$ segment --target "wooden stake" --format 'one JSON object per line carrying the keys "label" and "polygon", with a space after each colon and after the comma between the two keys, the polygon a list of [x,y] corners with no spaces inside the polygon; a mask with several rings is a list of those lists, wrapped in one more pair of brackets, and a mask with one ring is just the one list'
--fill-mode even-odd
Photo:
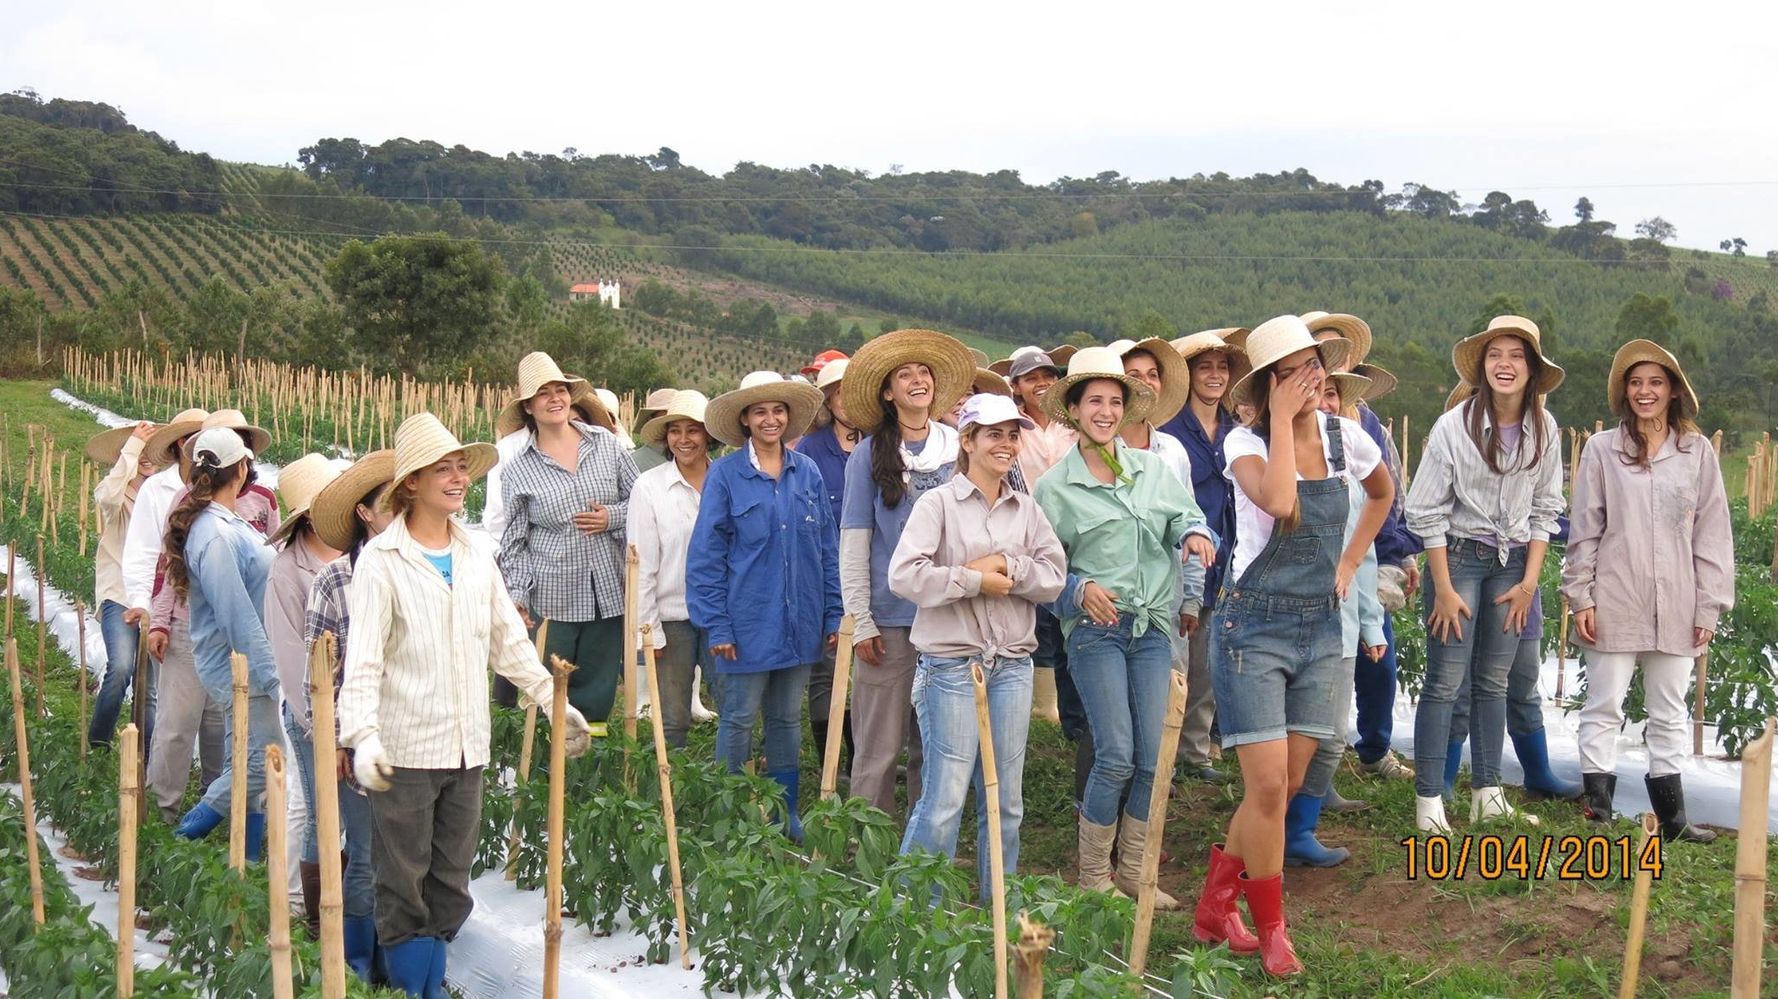
{"label": "wooden stake", "polygon": [[641,627],[640,642],[645,660],[648,687],[657,701],[657,709],[651,722],[659,779],[677,928],[680,943],[682,968],[689,971],[692,967],[683,883],[676,828],[676,811],[672,792],[671,769],[663,726],[664,706],[659,703],[660,690],[651,625],[644,623]]}
{"label": "wooden stake", "polygon": [[1163,727],[1149,807],[1147,840],[1144,849],[1137,909],[1130,950],[1130,971],[1139,979],[1145,970],[1158,884],[1158,869],[1168,798],[1186,702],[1186,682],[1183,673],[1171,672],[1168,705]]}
{"label": "wooden stake", "polygon": [[1013,949],[1017,973],[1016,980],[1018,999],[1044,999],[1043,965],[1055,935],[1053,930],[1030,919],[1027,912],[1019,915],[1020,939]]}
{"label": "wooden stake", "polygon": [[78,758],[82,761],[86,759],[88,739],[88,672],[86,644],[85,612],[83,602],[77,599],[75,607],[77,618],[78,664],[77,683],[79,690]]}
{"label": "wooden stake", "polygon": [[331,631],[323,632],[309,651],[308,677],[315,770],[314,777],[315,800],[312,804],[316,819],[320,874],[319,918],[323,999],[345,999],[346,981],[343,947],[343,892],[340,856],[340,828],[333,678],[338,657],[337,638]]}
{"label": "wooden stake", "polygon": [[848,614],[842,617],[838,634],[833,684],[830,696],[829,716],[820,791],[823,801],[836,797],[839,758],[842,745],[848,694],[854,655],[853,640],[855,625],[853,617]]}
{"label": "wooden stake", "polygon": [[118,836],[119,843],[117,951],[116,966],[118,999],[130,999],[133,993],[137,866],[136,816],[140,811],[141,786],[139,778],[140,750],[140,732],[133,723],[126,725],[120,734]]}
{"label": "wooden stake", "polygon": [[[639,587],[639,558],[635,545],[627,545],[626,583],[624,597],[624,638],[622,647],[624,690],[624,727],[627,739],[636,740],[638,712],[636,627],[637,621],[636,600]],[[658,692],[651,691],[652,696],[658,696]]]}
{"label": "wooden stake", "polygon": [[1558,676],[1555,696],[1557,704],[1563,704],[1565,695],[1565,671],[1571,615],[1568,596],[1564,595],[1559,599]]}
{"label": "wooden stake", "polygon": [[550,656],[550,664],[553,682],[549,767],[546,888],[545,961],[542,992],[544,999],[558,999],[562,926],[562,874],[565,773],[565,720],[568,703],[567,688],[568,676],[576,667],[558,656]]}
{"label": "wooden stake", "polygon": [[248,664],[245,656],[239,653],[231,653],[232,693],[231,803],[228,863],[231,870],[242,873],[245,869],[247,794],[248,722]]}
{"label": "wooden stake", "polygon": [[1706,681],[1709,663],[1709,650],[1707,644],[1705,648],[1695,660],[1695,682],[1693,732],[1693,746],[1694,756],[1699,756],[1703,754],[1706,701]]}
{"label": "wooden stake", "polygon": [[1769,717],[1762,735],[1744,749],[1741,764],[1740,820],[1736,844],[1735,906],[1730,999],[1755,999],[1759,996],[1762,970],[1762,944],[1765,933],[1764,910],[1768,842],[1767,821],[1775,721]]}
{"label": "wooden stake", "polygon": [[11,639],[14,634],[14,606],[18,592],[16,570],[16,541],[9,541],[7,545],[8,554],[7,584],[4,632],[4,638]]}
{"label": "wooden stake", "polygon": [[36,540],[36,603],[37,607],[35,677],[36,691],[35,696],[37,718],[45,716],[46,640],[46,593],[44,559],[44,540],[42,534],[38,534]]}
{"label": "wooden stake", "polygon": [[[131,722],[141,734],[147,732],[149,688],[149,661],[148,640],[150,632],[150,622],[146,618],[139,623],[136,661],[131,683]],[[139,787],[147,787],[145,764],[148,746],[137,757],[138,768],[137,781]],[[139,796],[137,800],[138,809],[136,819],[138,823],[146,819],[146,796]]]}
{"label": "wooden stake", "polygon": [[1008,999],[1005,875],[998,779],[985,675],[979,660],[971,665],[971,678],[973,687],[979,743],[979,755],[983,778],[980,806],[985,804],[991,885],[991,898],[994,939],[996,999]]}
{"label": "wooden stake", "polygon": [[[522,739],[519,767],[515,775],[514,806],[514,817],[509,833],[505,876],[508,881],[516,880],[518,851],[520,834],[517,816],[523,801],[523,795],[530,778],[531,766],[538,712],[536,703],[527,704],[525,716],[525,727]],[[548,619],[540,619],[534,643],[540,663],[549,666],[545,653]]]}
{"label": "wooden stake", "polygon": [[15,638],[6,640],[5,655],[9,672],[13,706],[19,780],[34,924],[41,927],[45,922],[44,896],[33,795],[23,691]]}
{"label": "wooden stake", "polygon": [[264,746],[265,804],[265,859],[268,875],[269,905],[269,947],[272,969],[273,999],[294,999],[287,868],[285,847],[286,827],[286,780],[282,749],[276,743]]}
{"label": "wooden stake", "polygon": [[79,555],[84,558],[87,552],[89,504],[90,494],[92,490],[91,479],[92,467],[83,462],[78,512],[79,530]]}
{"label": "wooden stake", "polygon": [[[1639,978],[1640,964],[1652,878],[1652,868],[1641,864],[1634,883],[1624,963],[1624,969],[1618,994],[1619,999],[1634,999]],[[1641,818],[1642,833],[1637,856],[1645,856],[1651,836],[1658,835],[1659,819],[1651,812],[1645,812]],[[1765,818],[1761,815],[1761,829]]]}

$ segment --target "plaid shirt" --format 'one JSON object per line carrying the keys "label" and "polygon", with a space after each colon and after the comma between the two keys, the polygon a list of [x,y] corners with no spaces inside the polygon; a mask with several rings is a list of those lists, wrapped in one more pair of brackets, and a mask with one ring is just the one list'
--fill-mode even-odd
{"label": "plaid shirt", "polygon": [[[311,650],[324,632],[332,632],[336,638],[336,659],[332,665],[334,694],[336,699],[342,682],[349,627],[348,598],[347,588],[352,580],[353,566],[349,556],[342,556],[324,567],[315,577],[308,600],[304,633],[305,646]],[[312,704],[309,694],[309,684],[305,682],[303,690],[306,711],[312,719]]]}
{"label": "plaid shirt", "polygon": [[[610,435],[581,430],[576,470],[572,474],[530,441],[503,471],[501,485],[507,516],[497,560],[514,603],[535,617],[577,623],[622,616],[624,604],[625,534],[628,501],[638,473],[632,454]],[[590,535],[573,527],[573,514],[588,511],[594,503],[607,507],[610,519],[607,531]]]}

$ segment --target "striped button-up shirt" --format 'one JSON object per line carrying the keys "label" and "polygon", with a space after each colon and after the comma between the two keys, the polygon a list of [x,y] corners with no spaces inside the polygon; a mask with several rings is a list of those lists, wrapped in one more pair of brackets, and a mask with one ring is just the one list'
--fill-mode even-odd
{"label": "striped button-up shirt", "polygon": [[[513,602],[528,609],[532,616],[575,623],[622,616],[624,606],[625,532],[630,494],[638,474],[631,452],[613,436],[575,425],[580,432],[576,469],[571,473],[536,446],[534,437],[503,471],[501,484],[507,521],[501,534],[498,563]],[[610,518],[606,531],[587,535],[573,525],[573,514],[589,511],[594,504],[606,506]]]}
{"label": "striped button-up shirt", "polygon": [[355,634],[346,648],[344,679],[338,696],[342,743],[351,748],[377,733],[392,765],[405,768],[450,769],[485,766],[490,757],[489,668],[506,677],[541,706],[550,704],[553,690],[487,548],[457,522],[449,525],[454,581],[448,586],[409,532],[400,517],[362,549],[348,591],[348,607]]}
{"label": "striped button-up shirt", "polygon": [[[1557,531],[1557,518],[1567,508],[1562,488],[1561,434],[1554,416],[1541,409],[1545,444],[1540,458],[1533,464],[1534,428],[1524,426],[1517,449],[1499,462],[1507,471],[1494,472],[1465,429],[1470,401],[1446,412],[1434,423],[1404,505],[1406,525],[1428,549],[1447,546],[1449,537],[1465,538],[1498,547],[1503,563],[1511,546],[1547,540]],[[1492,413],[1483,413],[1484,433],[1493,429]]]}

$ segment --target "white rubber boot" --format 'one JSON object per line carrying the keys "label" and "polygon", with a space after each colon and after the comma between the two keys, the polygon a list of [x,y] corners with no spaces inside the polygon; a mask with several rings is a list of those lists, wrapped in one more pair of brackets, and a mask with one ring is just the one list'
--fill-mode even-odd
{"label": "white rubber boot", "polygon": [[1501,787],[1497,786],[1473,788],[1472,793],[1470,818],[1472,823],[1496,818],[1513,819],[1518,818],[1533,826],[1537,826],[1539,822],[1538,816],[1520,812],[1509,803]]}
{"label": "white rubber boot", "polygon": [[1451,831],[1445,813],[1443,796],[1438,795],[1432,796],[1416,796],[1415,811],[1415,822],[1417,830],[1424,833],[1443,835],[1449,835]]}

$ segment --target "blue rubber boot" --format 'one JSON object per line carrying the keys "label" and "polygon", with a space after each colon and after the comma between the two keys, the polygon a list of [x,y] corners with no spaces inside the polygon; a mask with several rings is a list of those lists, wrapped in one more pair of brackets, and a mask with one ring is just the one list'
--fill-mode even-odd
{"label": "blue rubber boot", "polygon": [[1287,809],[1285,828],[1284,860],[1287,866],[1333,867],[1346,861],[1351,852],[1345,847],[1326,847],[1317,840],[1315,833],[1323,807],[1322,797],[1298,793],[1291,800]]}
{"label": "blue rubber boot", "polygon": [[786,836],[794,843],[801,845],[803,838],[803,828],[800,820],[799,807],[799,794],[800,772],[794,769],[772,772],[768,776],[784,788],[786,813],[785,826]]}
{"label": "blue rubber boot", "polygon": [[1444,769],[1444,795],[1447,800],[1454,799],[1455,785],[1462,759],[1463,742],[1452,742],[1448,746]]}
{"label": "blue rubber boot", "polygon": [[225,816],[203,802],[198,802],[182,819],[175,831],[175,835],[181,838],[191,840],[203,839],[225,820]]}
{"label": "blue rubber boot", "polygon": [[1528,796],[1562,799],[1579,799],[1584,792],[1581,783],[1558,778],[1550,769],[1546,731],[1540,728],[1529,733],[1510,733],[1514,749],[1525,775],[1524,784]]}
{"label": "blue rubber boot", "polygon": [[249,812],[245,817],[245,859],[249,862],[254,863],[262,861],[265,826],[265,814]]}
{"label": "blue rubber boot", "polygon": [[433,964],[433,952],[440,942],[434,937],[416,937],[385,948],[383,954],[390,987],[401,990],[408,995],[424,999]]}
{"label": "blue rubber boot", "polygon": [[376,948],[376,933],[374,917],[350,917],[343,920],[343,937],[345,961],[357,977],[368,984],[371,980]]}
{"label": "blue rubber boot", "polygon": [[450,995],[444,988],[447,960],[448,943],[442,939],[436,939],[432,952],[432,958],[423,999],[451,999]]}

